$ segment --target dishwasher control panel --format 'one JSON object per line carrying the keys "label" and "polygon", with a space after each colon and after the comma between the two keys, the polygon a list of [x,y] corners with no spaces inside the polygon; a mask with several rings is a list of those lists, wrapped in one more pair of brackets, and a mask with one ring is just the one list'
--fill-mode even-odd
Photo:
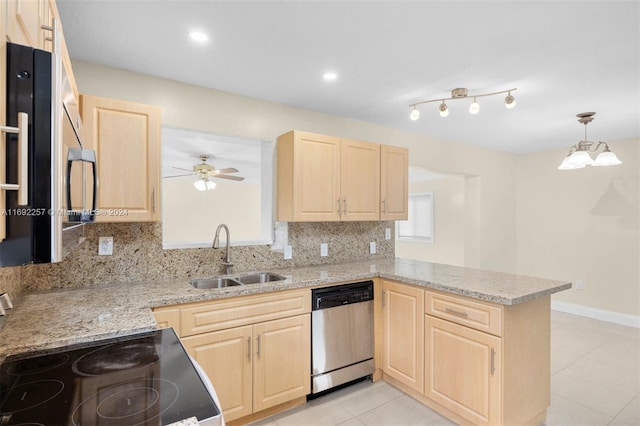
{"label": "dishwasher control panel", "polygon": [[312,290],[312,302],[313,310],[327,309],[332,307],[369,301],[373,299],[373,281],[361,282],[317,289]]}

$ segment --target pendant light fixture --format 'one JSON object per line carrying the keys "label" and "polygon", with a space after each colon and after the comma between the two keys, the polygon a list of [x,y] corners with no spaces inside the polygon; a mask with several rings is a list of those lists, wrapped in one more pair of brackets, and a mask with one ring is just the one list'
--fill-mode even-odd
{"label": "pendant light fixture", "polygon": [[[587,165],[598,166],[605,166],[618,165],[622,163],[613,152],[610,151],[607,143],[602,141],[594,142],[588,140],[587,135],[587,126],[594,118],[595,112],[584,112],[577,115],[579,122],[585,125],[585,134],[584,139],[571,147],[568,154],[557,169],[562,170],[569,170],[583,168]],[[601,146],[605,149],[593,160],[590,153],[596,153]]]}
{"label": "pendant light fixture", "polygon": [[515,107],[516,104],[514,96],[510,93],[518,89],[516,88],[483,94],[469,95],[467,88],[456,88],[451,91],[451,97],[447,98],[433,99],[417,102],[408,106],[412,109],[410,115],[410,119],[414,121],[418,120],[420,116],[420,112],[417,108],[418,105],[435,102],[441,102],[438,109],[441,117],[447,117],[449,114],[449,110],[446,101],[456,100],[460,99],[473,98],[473,101],[470,105],[469,112],[472,114],[477,114],[480,110],[480,105],[476,98],[491,96],[506,93],[508,93],[504,100],[506,109],[511,109]]}

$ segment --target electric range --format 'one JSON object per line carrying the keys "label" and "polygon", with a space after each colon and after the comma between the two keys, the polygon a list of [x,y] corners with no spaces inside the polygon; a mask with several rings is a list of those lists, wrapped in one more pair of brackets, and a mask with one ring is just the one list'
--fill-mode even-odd
{"label": "electric range", "polygon": [[72,346],[34,356],[26,355],[9,356],[0,366],[0,425],[63,425],[76,426],[166,425],[195,416],[201,424],[220,424],[215,419],[221,419],[220,411],[173,330],[164,329],[117,339],[100,341],[90,345]]}

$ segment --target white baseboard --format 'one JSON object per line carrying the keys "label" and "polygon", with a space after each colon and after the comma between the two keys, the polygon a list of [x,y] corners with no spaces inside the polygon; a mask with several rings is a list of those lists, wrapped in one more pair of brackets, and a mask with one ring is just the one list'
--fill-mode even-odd
{"label": "white baseboard", "polygon": [[640,317],[611,311],[594,308],[586,306],[551,300],[551,309],[558,311],[586,317],[609,322],[632,327],[640,328]]}

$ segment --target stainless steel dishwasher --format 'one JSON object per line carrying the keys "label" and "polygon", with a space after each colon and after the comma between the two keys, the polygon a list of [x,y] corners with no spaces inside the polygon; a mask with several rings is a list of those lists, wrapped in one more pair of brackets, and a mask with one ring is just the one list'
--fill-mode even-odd
{"label": "stainless steel dishwasher", "polygon": [[312,378],[312,395],[372,374],[374,370],[373,291],[373,281],[361,282],[312,290]]}

